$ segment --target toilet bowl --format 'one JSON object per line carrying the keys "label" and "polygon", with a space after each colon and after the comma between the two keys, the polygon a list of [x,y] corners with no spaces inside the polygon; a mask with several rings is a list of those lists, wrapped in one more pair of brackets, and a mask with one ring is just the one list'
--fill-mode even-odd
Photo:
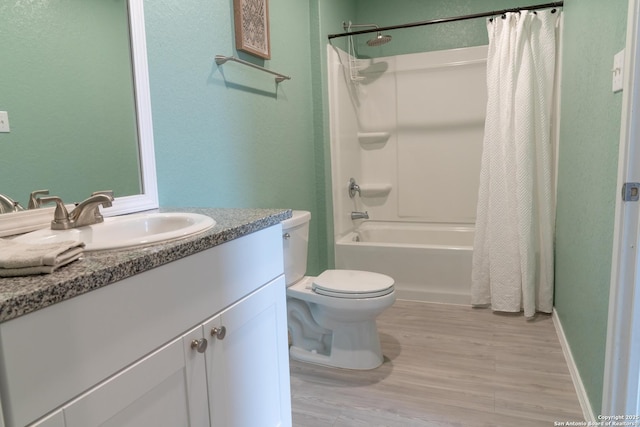
{"label": "toilet bowl", "polygon": [[372,369],[382,365],[383,359],[375,318],[395,302],[394,280],[386,275],[370,272],[351,270],[327,270],[316,277],[305,276],[310,213],[305,211],[293,211],[293,218],[283,221],[285,278],[287,285],[287,298],[288,326],[291,338],[290,355],[294,360],[347,369]]}

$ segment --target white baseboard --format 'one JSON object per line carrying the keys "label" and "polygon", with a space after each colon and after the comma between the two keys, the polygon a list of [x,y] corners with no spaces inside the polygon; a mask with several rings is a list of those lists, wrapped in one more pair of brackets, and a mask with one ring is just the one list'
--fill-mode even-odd
{"label": "white baseboard", "polygon": [[438,292],[431,292],[423,290],[408,289],[404,289],[400,286],[396,285],[395,289],[397,298],[407,300],[434,303],[439,303],[470,306],[471,297],[470,293],[465,294]]}
{"label": "white baseboard", "polygon": [[578,399],[582,409],[585,421],[597,422],[581,378],[563,329],[561,322],[554,307],[552,318],[561,347],[577,394]]}

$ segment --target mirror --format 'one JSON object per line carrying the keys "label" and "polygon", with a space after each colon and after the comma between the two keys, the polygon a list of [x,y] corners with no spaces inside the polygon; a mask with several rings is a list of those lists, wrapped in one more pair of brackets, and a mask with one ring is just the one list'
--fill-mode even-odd
{"label": "mirror", "polygon": [[[0,53],[3,60],[3,76],[0,80],[0,111],[8,111],[10,133],[0,133],[0,192],[27,206],[29,193],[35,190],[48,189],[68,203],[81,201],[97,190],[113,190],[116,197],[113,207],[105,210],[104,215],[113,215],[158,207],[144,24],[143,0],[62,0],[54,2],[43,0],[27,2],[15,0],[0,5]],[[12,218],[32,211],[0,215],[3,223]]]}

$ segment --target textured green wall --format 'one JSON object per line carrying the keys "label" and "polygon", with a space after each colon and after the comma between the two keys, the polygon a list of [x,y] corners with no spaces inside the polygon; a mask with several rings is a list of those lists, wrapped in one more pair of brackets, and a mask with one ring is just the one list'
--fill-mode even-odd
{"label": "textured green wall", "polygon": [[[357,0],[357,16],[353,23],[374,23],[381,27],[487,12],[535,4],[548,3],[548,1],[522,0],[396,0],[392,2],[385,0]],[[365,42],[376,33],[357,36],[358,55],[362,57],[376,57],[430,51],[483,45],[488,44],[485,18],[469,20],[396,30],[385,32],[393,37],[392,42],[378,47],[368,47]]]}
{"label": "textured green wall", "polygon": [[625,47],[627,1],[565,0],[561,120],[556,237],[556,285],[555,302],[557,311],[596,416],[601,408],[614,220],[615,199],[618,195],[616,183],[622,95],[611,91],[613,55]]}
{"label": "textured green wall", "polygon": [[236,55],[233,22],[233,1],[149,0],[144,3],[145,10],[152,106],[160,204],[164,206],[190,206],[288,208],[310,210],[313,216],[310,239],[309,272],[313,274],[326,264],[326,239],[317,224],[325,224],[324,196],[320,190],[324,185],[316,156],[323,151],[317,148],[314,132],[313,92],[311,67],[313,55],[310,50],[310,2],[295,0],[274,0],[270,1],[271,60],[265,61],[240,52],[241,58],[291,76],[291,80],[276,85],[271,75],[231,62],[218,67],[213,60],[215,54]]}
{"label": "textured green wall", "polygon": [[128,31],[127,0],[68,0],[27,2],[15,0],[5,0],[0,3],[0,111],[8,111],[11,133],[0,133],[0,192],[20,201],[26,208],[29,192],[45,188],[69,203],[82,200],[97,190],[113,189],[117,197],[139,193],[138,153]]}

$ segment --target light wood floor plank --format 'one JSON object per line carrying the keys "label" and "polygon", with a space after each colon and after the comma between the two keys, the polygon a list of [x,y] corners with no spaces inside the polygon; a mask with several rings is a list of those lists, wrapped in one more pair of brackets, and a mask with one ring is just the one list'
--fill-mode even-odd
{"label": "light wood floor plank", "polygon": [[295,427],[343,427],[352,426],[417,427],[428,426],[441,427],[552,426],[554,421],[583,421],[581,410],[550,315],[539,314],[534,321],[527,321],[521,314],[497,314],[487,310],[455,305],[435,304],[399,300],[377,319],[385,362],[379,368],[369,371],[354,371],[331,368],[291,361],[291,377],[293,422]]}

